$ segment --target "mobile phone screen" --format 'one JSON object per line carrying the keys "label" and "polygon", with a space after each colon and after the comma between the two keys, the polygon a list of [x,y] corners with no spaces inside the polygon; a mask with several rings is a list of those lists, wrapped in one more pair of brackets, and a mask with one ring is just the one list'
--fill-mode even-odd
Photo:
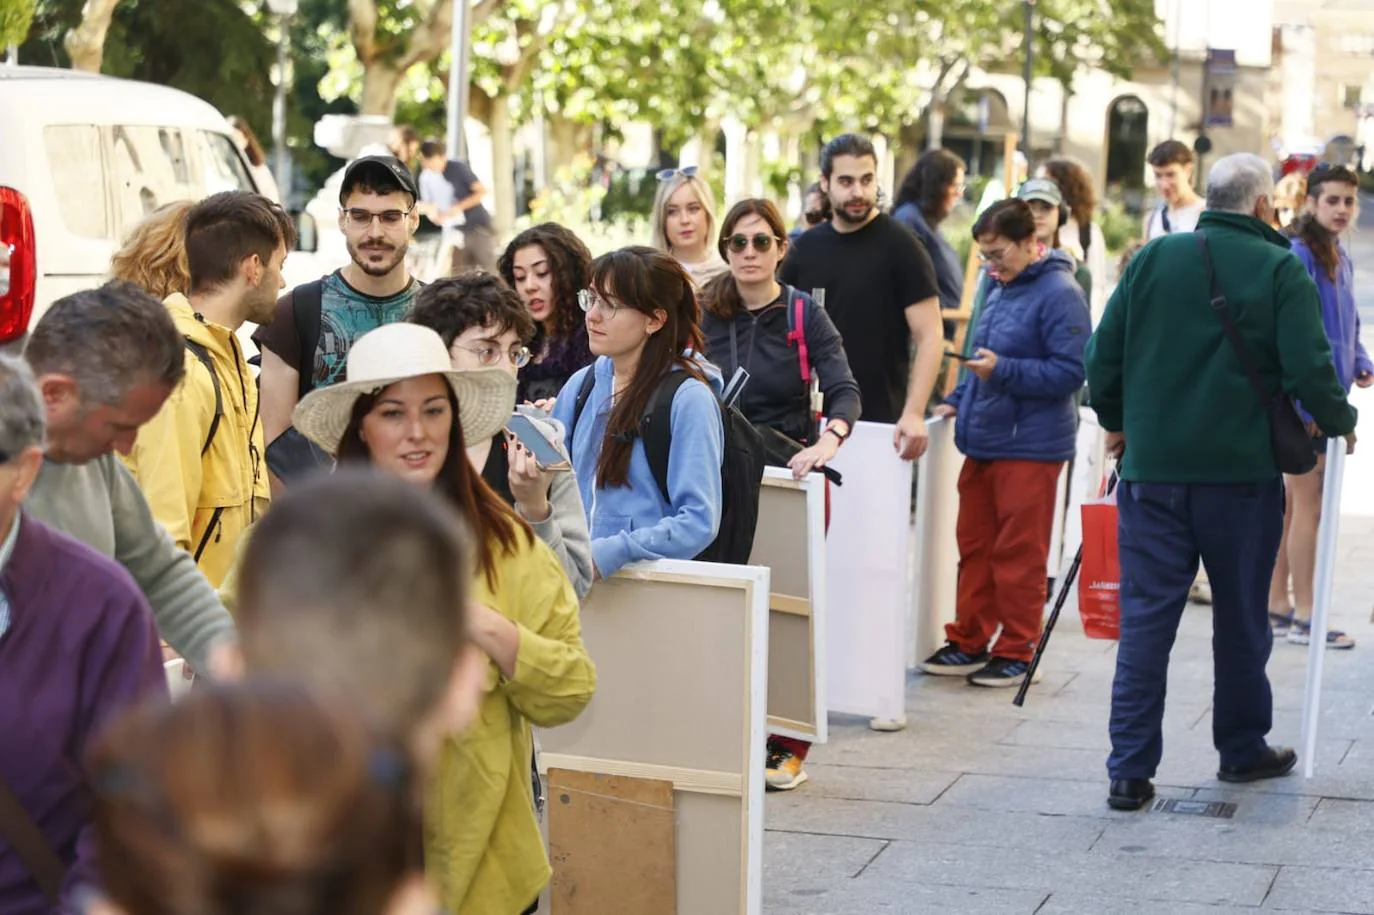
{"label": "mobile phone screen", "polygon": [[567,471],[571,469],[570,464],[528,417],[516,413],[508,420],[506,427],[527,450],[531,452],[541,468],[551,471]]}
{"label": "mobile phone screen", "polygon": [[968,362],[973,360],[976,358],[971,356],[966,356],[959,353],[949,352],[944,355],[959,362]]}

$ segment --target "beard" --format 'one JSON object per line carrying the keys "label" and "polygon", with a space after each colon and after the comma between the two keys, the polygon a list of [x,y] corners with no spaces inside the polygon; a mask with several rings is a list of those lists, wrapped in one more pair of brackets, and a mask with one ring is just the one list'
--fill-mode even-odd
{"label": "beard", "polygon": [[861,225],[869,219],[876,204],[872,201],[861,201],[864,205],[862,213],[856,214],[848,208],[854,204],[852,203],[843,207],[836,207],[832,205],[833,216],[847,223],[855,225]]}
{"label": "beard", "polygon": [[351,240],[345,243],[351,259],[365,274],[374,277],[384,277],[404,263],[409,244],[395,245],[383,239],[367,238],[355,244]]}

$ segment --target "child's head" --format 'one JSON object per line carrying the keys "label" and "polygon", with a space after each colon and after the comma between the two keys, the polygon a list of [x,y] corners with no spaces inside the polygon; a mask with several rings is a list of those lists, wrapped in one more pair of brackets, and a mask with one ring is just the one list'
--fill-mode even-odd
{"label": "child's head", "polygon": [[254,528],[241,565],[237,616],[247,674],[292,677],[326,693],[342,695],[357,706],[373,726],[405,742],[424,766],[433,760],[444,737],[466,726],[475,713],[487,664],[468,639],[466,605],[471,565],[471,540],[448,502],[427,489],[362,468],[346,468],[291,488]]}

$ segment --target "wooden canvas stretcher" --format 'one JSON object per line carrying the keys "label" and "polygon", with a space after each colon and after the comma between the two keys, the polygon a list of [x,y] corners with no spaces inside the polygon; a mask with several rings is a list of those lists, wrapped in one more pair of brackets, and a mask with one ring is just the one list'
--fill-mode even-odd
{"label": "wooden canvas stretcher", "polygon": [[826,598],[825,573],[825,478],[815,473],[798,482],[789,470],[771,467],[765,470],[751,564],[770,568],[768,691],[767,708],[770,733],[822,744],[828,739],[825,666]]}
{"label": "wooden canvas stretcher", "polygon": [[[561,728],[539,731],[541,773],[556,770],[671,782],[676,823],[674,842],[677,915],[760,915],[761,905],[765,731],[770,571],[762,567],[676,561],[629,565],[610,580],[598,582],[583,603],[581,618],[584,642],[597,667],[597,692],[579,719]],[[555,868],[552,898],[560,898],[560,880],[571,879],[577,867],[567,863],[562,873]],[[597,824],[584,825],[587,845],[594,852]],[[558,797],[549,797],[549,826],[560,813]],[[614,831],[616,820],[609,816],[601,828]]]}

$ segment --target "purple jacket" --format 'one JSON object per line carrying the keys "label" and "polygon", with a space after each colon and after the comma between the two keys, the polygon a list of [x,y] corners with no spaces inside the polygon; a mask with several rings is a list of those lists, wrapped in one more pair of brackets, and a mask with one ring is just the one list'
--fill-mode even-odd
{"label": "purple jacket", "polygon": [[69,869],[58,908],[50,907],[8,843],[0,840],[0,915],[55,915],[75,912],[74,897],[97,882],[83,771],[84,757],[93,739],[112,716],[143,697],[168,695],[159,641],[151,611],[134,582],[119,564],[23,515],[13,553],[0,576],[0,584],[11,606],[11,624],[0,640],[0,773]]}
{"label": "purple jacket", "polygon": [[[1331,281],[1304,241],[1300,239],[1292,239],[1292,250],[1317,285],[1321,304],[1323,326],[1331,347],[1334,366],[1341,385],[1348,393],[1358,376],[1374,372],[1374,365],[1360,340],[1361,324],[1353,292],[1353,264],[1344,246],[1338,244],[1340,260],[1335,283]],[[1304,420],[1311,420],[1304,410]]]}

